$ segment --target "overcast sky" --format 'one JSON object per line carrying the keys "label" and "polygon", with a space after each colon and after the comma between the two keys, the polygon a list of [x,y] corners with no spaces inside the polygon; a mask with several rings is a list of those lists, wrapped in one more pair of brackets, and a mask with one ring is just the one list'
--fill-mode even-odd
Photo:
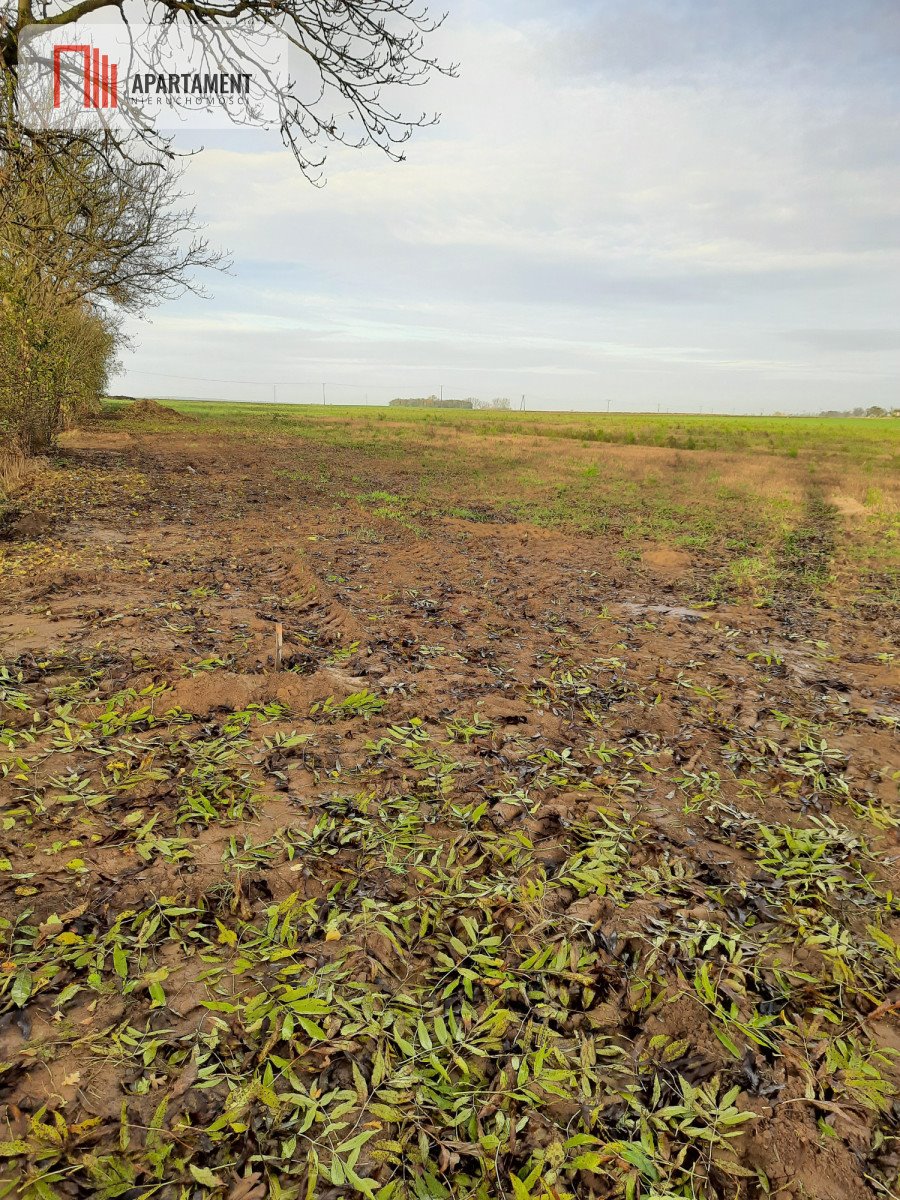
{"label": "overcast sky", "polygon": [[287,152],[266,135],[216,134],[185,177],[209,237],[234,255],[232,274],[208,278],[209,299],[183,298],[128,326],[136,342],[114,387],[134,394],[260,399],[292,400],[327,400],[379,403],[395,395],[507,396],[533,407],[803,411],[900,402],[900,4],[891,0],[605,0],[570,4],[523,0],[447,0],[452,11],[437,44],[444,57],[460,61],[460,75],[412,95],[412,107],[431,104],[444,113],[440,127],[417,134],[400,166],[373,151],[333,151],[324,190],[307,185]]}

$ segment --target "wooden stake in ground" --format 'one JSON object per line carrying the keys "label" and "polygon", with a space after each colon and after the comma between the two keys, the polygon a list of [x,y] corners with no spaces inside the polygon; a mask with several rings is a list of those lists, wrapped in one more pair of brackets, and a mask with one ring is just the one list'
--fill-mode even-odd
{"label": "wooden stake in ground", "polygon": [[282,666],[283,626],[280,621],[275,621],[275,671],[279,672]]}

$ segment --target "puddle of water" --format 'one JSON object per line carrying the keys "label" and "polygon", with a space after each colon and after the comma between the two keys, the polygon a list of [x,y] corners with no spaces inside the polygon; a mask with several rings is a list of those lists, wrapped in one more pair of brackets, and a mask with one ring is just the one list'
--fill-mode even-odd
{"label": "puddle of water", "polygon": [[69,635],[82,627],[83,621],[71,618],[54,619],[31,615],[0,616],[0,658],[14,659],[25,652],[44,651],[59,646],[67,640]]}
{"label": "puddle of water", "polygon": [[620,602],[613,605],[607,605],[612,609],[619,609],[637,615],[641,615],[650,613],[674,617],[678,619],[697,620],[709,620],[709,613],[682,606],[670,606],[659,604],[641,604],[634,602]]}
{"label": "puddle of water", "polygon": [[79,524],[71,526],[71,532],[75,534],[77,539],[85,544],[116,545],[128,542],[128,535],[112,527],[96,525]]}

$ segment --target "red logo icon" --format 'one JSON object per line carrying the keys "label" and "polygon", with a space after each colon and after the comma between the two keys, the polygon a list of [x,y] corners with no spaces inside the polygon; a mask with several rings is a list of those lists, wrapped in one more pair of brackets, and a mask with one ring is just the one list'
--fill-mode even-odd
{"label": "red logo icon", "polygon": [[61,107],[61,84],[62,80],[61,61],[63,54],[81,54],[83,58],[83,105],[84,109],[95,108],[118,108],[118,67],[116,63],[110,63],[108,55],[104,54],[86,44],[68,44],[55,46],[53,52],[54,108]]}

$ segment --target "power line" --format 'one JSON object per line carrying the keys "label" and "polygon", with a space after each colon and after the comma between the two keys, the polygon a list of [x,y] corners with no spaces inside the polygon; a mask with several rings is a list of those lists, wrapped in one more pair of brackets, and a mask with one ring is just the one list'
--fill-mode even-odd
{"label": "power line", "polygon": [[[332,386],[365,390],[372,385],[344,382],[324,381],[320,379],[300,380],[254,380],[224,379],[216,377],[202,377],[159,372],[129,368],[124,374],[128,376],[134,375],[201,382],[227,384],[241,386],[277,387],[308,386]],[[385,385],[385,390],[390,390],[389,386]]]}
{"label": "power line", "polygon": [[[321,379],[293,380],[266,380],[226,379],[219,377],[204,377],[130,368],[122,373],[123,377],[140,376],[246,387],[272,388],[273,400],[277,402],[279,388],[304,387],[322,388],[322,403],[326,403],[326,387],[364,391],[368,397],[369,390],[389,392],[395,395],[410,391],[409,385],[378,385]],[[531,399],[540,403],[568,405],[571,401],[558,397],[532,396]],[[444,385],[439,385],[435,394],[443,401]],[[473,389],[468,389],[469,395],[473,394]],[[468,390],[461,387],[460,393]]]}
{"label": "power line", "polygon": [[[359,383],[323,379],[291,380],[247,380],[187,375],[130,368],[118,374],[125,387],[131,376],[167,379],[225,385],[271,389],[271,402],[279,403],[278,388],[321,388],[321,403],[328,404],[327,388],[334,388],[339,394],[341,390],[356,390],[364,393],[364,404],[370,404],[370,392],[387,394],[393,398],[408,397],[414,385]],[[573,397],[545,396],[529,394],[527,407],[533,411],[576,411],[597,415],[604,411],[600,406],[605,405],[605,414],[632,415],[646,414],[649,410],[640,406],[641,401],[614,401],[605,397],[601,399],[580,399],[577,403],[594,406],[572,410]],[[670,416],[685,415],[702,415],[705,410],[704,405],[698,403],[695,409],[662,408],[662,402],[657,402],[657,413]],[[479,390],[459,386],[457,399],[474,398]],[[445,385],[438,385],[431,394],[443,400]],[[518,405],[519,411],[526,411],[526,398],[523,394]],[[182,396],[184,400],[218,399],[214,397]],[[730,415],[753,415],[738,410]],[[534,410],[533,405],[552,407]],[[341,401],[331,398],[331,403],[340,405]],[[308,401],[280,401],[289,404]],[[253,404],[261,401],[242,401]]]}
{"label": "power line", "polygon": [[[276,389],[283,387],[306,387],[352,389],[364,391],[377,390],[396,393],[410,390],[408,385],[378,385],[321,379],[293,380],[264,380],[226,379],[218,377],[204,377],[130,368],[121,374],[126,377],[135,375],[195,382],[213,383],[238,386],[261,387]],[[531,398],[541,402],[566,404],[570,402],[557,397],[535,396]],[[443,400],[444,385],[439,385],[436,394]],[[459,387],[459,393],[466,392],[467,388]],[[468,389],[470,394],[476,389]]]}

